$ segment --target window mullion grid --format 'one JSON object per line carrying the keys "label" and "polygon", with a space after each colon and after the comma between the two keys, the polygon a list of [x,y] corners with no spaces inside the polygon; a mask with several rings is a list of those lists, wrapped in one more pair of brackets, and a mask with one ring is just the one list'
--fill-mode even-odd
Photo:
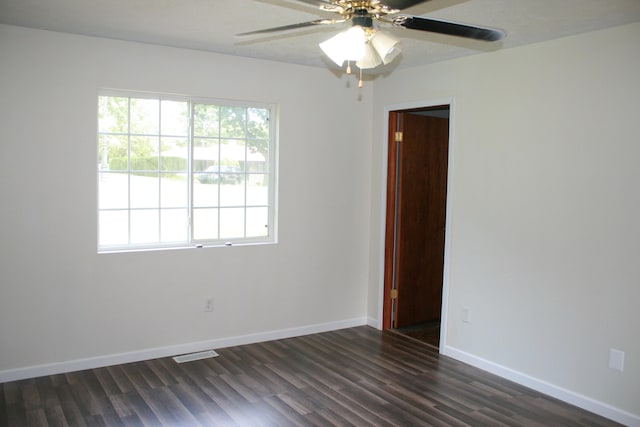
{"label": "window mullion grid", "polygon": [[[242,173],[243,178],[242,189],[236,187],[243,195],[244,203],[236,206],[222,206],[223,193],[222,195],[223,180],[219,178],[215,184],[217,203],[214,209],[217,213],[215,226],[217,236],[215,240],[223,242],[222,230],[224,225],[223,211],[235,207],[243,209],[243,233],[237,235],[244,239],[249,238],[248,226],[251,224],[248,217],[251,190],[249,186],[252,173],[250,167],[250,146],[253,140],[249,134],[250,119],[247,107],[244,107],[244,134],[240,139],[232,134],[227,137],[232,145],[242,142],[243,146],[242,152],[244,165]],[[195,208],[195,172],[196,105],[194,100],[187,100],[187,133],[186,138],[188,155],[186,161],[187,170],[186,183],[182,191],[187,191],[186,198],[186,223],[181,226],[187,227],[186,234],[187,244],[192,245],[196,238],[194,218]],[[135,97],[126,96],[127,111],[126,144],[127,167],[126,196],[127,227],[126,240],[128,246],[139,246],[133,243],[134,212],[147,210],[141,207],[134,209],[135,196],[132,192],[137,181],[133,179],[138,170],[133,168],[134,150],[134,137],[138,135],[133,133],[136,124],[132,123],[134,116]],[[159,102],[157,115],[158,129],[152,134],[146,135],[157,137],[156,169],[157,177],[156,186],[158,193],[156,197],[158,222],[157,227],[158,245],[161,245],[164,237],[162,221],[166,210],[161,207],[166,194],[163,195],[163,189],[167,184],[163,179],[163,108],[162,97],[155,98]],[[273,126],[269,126],[269,154],[264,160],[267,164],[267,169],[264,173],[267,180],[267,207],[268,236],[272,236],[275,218],[274,213],[273,177],[275,165],[273,144],[274,134]],[[223,126],[224,120],[220,104],[218,108],[217,121],[217,135],[212,136],[216,144],[217,157],[216,161],[219,168],[223,153]],[[218,169],[216,177],[221,175]]]}
{"label": "window mullion grid", "polygon": [[272,106],[269,110],[267,119],[269,128],[268,136],[269,140],[267,158],[265,159],[267,162],[268,195],[267,200],[267,206],[268,236],[275,239],[274,230],[275,232],[275,185],[274,181],[276,161],[275,147],[273,143],[276,137],[276,127],[273,126],[272,117],[274,110]]}
{"label": "window mullion grid", "polygon": [[[222,123],[222,108],[218,105],[218,124],[217,147],[218,152],[217,155],[218,172],[218,177],[220,177],[220,173],[222,148],[222,139],[221,135]],[[216,208],[218,213],[217,216],[217,240],[221,240],[221,218],[222,214],[221,207],[221,179],[217,179],[216,185],[217,187],[217,206]]]}
{"label": "window mullion grid", "polygon": [[244,124],[244,178],[243,182],[244,186],[244,199],[243,208],[244,210],[243,237],[247,239],[247,214],[248,178],[249,177],[247,168],[249,166],[247,150],[248,150],[248,142],[249,138],[248,131],[248,108],[245,108],[244,115],[245,119]]}
{"label": "window mullion grid", "polygon": [[159,99],[158,114],[158,128],[157,132],[158,140],[158,151],[157,155],[158,157],[157,161],[158,187],[158,243],[162,242],[162,181],[161,177],[162,177],[161,171],[162,167],[161,162],[162,132],[162,101],[163,100]]}
{"label": "window mullion grid", "polygon": [[193,101],[188,101],[188,113],[189,121],[187,142],[188,144],[188,151],[189,155],[187,159],[187,195],[188,213],[187,230],[188,242],[191,246],[195,239],[194,235],[193,218],[194,213],[193,204],[194,178],[193,163],[194,151],[195,142],[194,144],[195,134],[194,125],[195,121],[194,117],[195,111],[195,107]]}
{"label": "window mullion grid", "polygon": [[131,172],[132,174],[131,165],[131,97],[126,98],[128,102],[127,115],[127,174],[127,239],[128,245],[131,245],[131,217],[132,213],[131,186]]}

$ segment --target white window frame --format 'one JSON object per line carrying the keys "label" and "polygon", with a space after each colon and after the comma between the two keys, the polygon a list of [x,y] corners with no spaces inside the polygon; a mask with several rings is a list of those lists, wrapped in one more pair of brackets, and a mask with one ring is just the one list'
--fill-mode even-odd
{"label": "white window frame", "polygon": [[[126,173],[128,181],[128,207],[119,209],[100,209],[100,179],[104,178],[104,173],[116,173],[111,171],[102,171],[100,163],[100,136],[113,134],[108,132],[101,132],[99,126],[99,105],[96,116],[97,120],[96,126],[97,132],[96,150],[97,178],[96,184],[97,198],[97,235],[98,253],[162,250],[168,249],[216,247],[225,247],[237,245],[266,244],[277,243],[277,159],[278,109],[276,104],[245,101],[236,101],[174,95],[114,90],[100,90],[97,97],[98,104],[101,97],[116,97],[134,99],[151,99],[165,101],[187,102],[189,106],[189,122],[188,147],[189,154],[187,176],[188,208],[187,240],[174,242],[131,243],[131,212],[137,210],[131,207],[131,182],[132,171],[130,161]],[[259,172],[268,175],[268,199],[267,203],[268,213],[268,231],[266,236],[207,239],[196,239],[194,235],[194,177],[199,171],[193,171],[194,147],[194,139],[199,138],[194,133],[194,105],[208,104],[223,107],[236,107],[250,109],[264,109],[269,111],[269,145],[266,172]],[[100,212],[116,210],[126,211],[129,219],[127,234],[129,244],[100,245]],[[130,141],[132,137],[130,118],[129,127],[125,134]],[[251,173],[245,169],[242,174],[245,181]],[[245,209],[252,208],[245,202],[241,207]],[[220,143],[225,137],[218,135],[217,139]],[[245,148],[250,138],[245,136]],[[127,153],[131,154],[130,142]],[[159,202],[158,211],[163,210]],[[157,137],[163,137],[160,130]],[[220,215],[218,215],[218,228],[220,223]],[[225,209],[218,204],[217,209]],[[244,230],[246,235],[246,215]],[[117,172],[123,174],[122,170]],[[218,183],[218,193],[220,188]]]}

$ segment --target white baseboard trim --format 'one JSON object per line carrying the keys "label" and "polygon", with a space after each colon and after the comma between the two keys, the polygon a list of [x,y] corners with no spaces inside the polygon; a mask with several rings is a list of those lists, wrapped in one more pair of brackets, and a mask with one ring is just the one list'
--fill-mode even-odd
{"label": "white baseboard trim", "polygon": [[366,324],[371,327],[375,328],[379,330],[382,330],[382,326],[380,321],[376,318],[371,317],[367,317],[367,322]]}
{"label": "white baseboard trim", "polygon": [[136,351],[61,362],[0,371],[0,383],[77,371],[153,359],[209,350],[268,341],[331,331],[352,327],[367,325],[368,319],[364,317],[338,321],[277,330],[239,336],[147,349]]}
{"label": "white baseboard trim", "polygon": [[630,427],[640,427],[640,415],[631,413],[564,388],[555,385],[519,372],[512,369],[446,345],[441,353],[447,356],[527,387],[542,393],[604,417]]}

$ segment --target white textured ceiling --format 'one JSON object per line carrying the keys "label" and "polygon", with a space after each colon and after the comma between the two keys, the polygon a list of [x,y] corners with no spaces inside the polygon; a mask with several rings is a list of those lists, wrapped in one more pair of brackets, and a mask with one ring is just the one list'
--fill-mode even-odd
{"label": "white textured ceiling", "polygon": [[[322,67],[335,66],[325,58],[317,44],[347,27],[348,23],[329,26],[317,26],[270,35],[254,36],[247,38],[233,37],[237,33],[331,17],[335,16],[294,0],[0,0],[0,23],[64,32],[211,51],[220,53]],[[403,41],[403,54],[393,67],[411,67],[491,50],[512,47],[640,21],[640,0],[431,0],[402,11],[403,13],[501,29],[508,34],[503,41],[495,43],[481,42],[399,28],[388,29]]]}

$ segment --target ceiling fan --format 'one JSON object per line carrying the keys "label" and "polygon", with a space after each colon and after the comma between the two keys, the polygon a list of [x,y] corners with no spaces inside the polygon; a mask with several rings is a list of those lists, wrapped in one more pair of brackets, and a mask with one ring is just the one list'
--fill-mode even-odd
{"label": "ceiling fan", "polygon": [[321,25],[328,25],[351,21],[353,25],[350,29],[320,44],[323,51],[340,67],[347,61],[347,73],[350,73],[350,62],[354,62],[361,69],[367,69],[390,63],[400,52],[400,42],[389,35],[380,31],[375,21],[397,27],[461,37],[490,42],[501,40],[506,34],[501,30],[467,25],[399,13],[402,10],[430,0],[297,0],[304,3],[316,6],[323,11],[337,13],[340,17],[333,19],[323,19],[241,33],[236,36],[245,36],[271,33]]}

